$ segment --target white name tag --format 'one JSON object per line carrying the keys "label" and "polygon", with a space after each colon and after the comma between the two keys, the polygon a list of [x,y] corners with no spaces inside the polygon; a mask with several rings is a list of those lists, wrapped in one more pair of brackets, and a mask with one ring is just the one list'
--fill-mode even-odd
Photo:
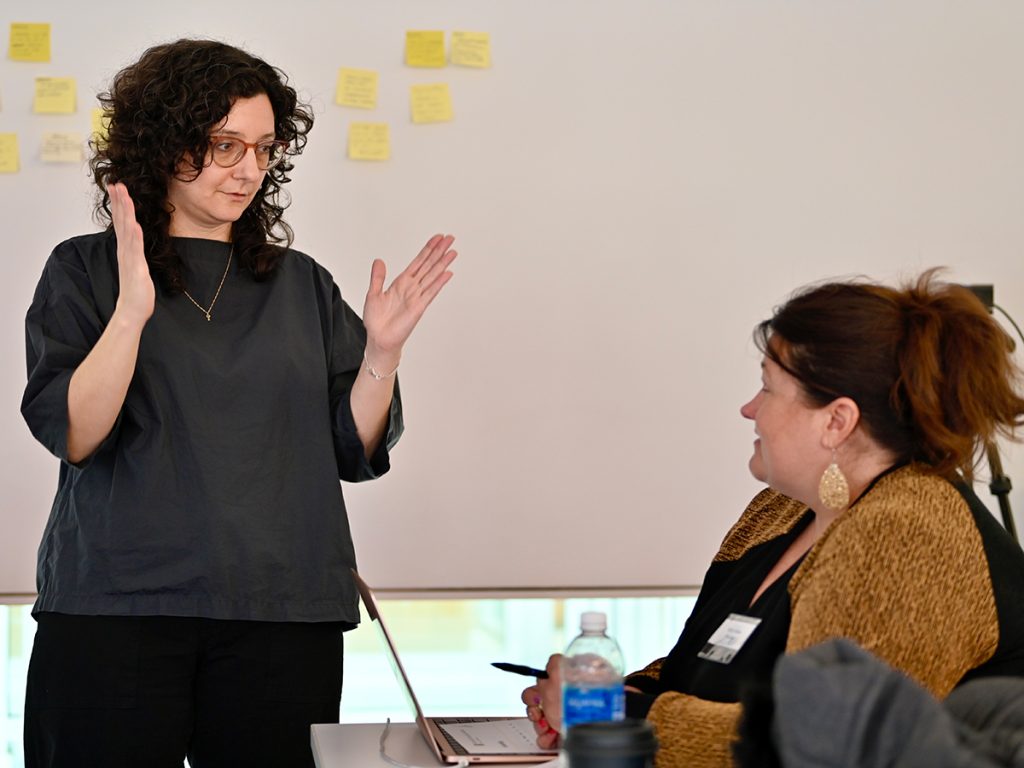
{"label": "white name tag", "polygon": [[728,665],[746,642],[760,623],[761,619],[733,613],[729,615],[719,628],[713,633],[703,648],[698,654],[699,658]]}

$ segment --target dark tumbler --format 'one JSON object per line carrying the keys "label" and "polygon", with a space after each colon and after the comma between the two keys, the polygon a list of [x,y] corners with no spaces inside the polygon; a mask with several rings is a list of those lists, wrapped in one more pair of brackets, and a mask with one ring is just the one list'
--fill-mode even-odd
{"label": "dark tumbler", "polygon": [[642,719],[628,718],[620,721],[601,721],[580,723],[569,728],[563,747],[568,768],[651,768],[658,745],[653,728],[649,722]]}

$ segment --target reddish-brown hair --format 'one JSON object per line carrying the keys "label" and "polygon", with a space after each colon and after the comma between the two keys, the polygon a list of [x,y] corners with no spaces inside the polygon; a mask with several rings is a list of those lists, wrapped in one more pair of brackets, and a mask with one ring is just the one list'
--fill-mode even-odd
{"label": "reddish-brown hair", "polygon": [[866,282],[838,282],[815,286],[797,293],[754,330],[758,349],[800,381],[808,401],[820,407],[843,395],[857,402],[866,432],[901,461],[918,461],[930,466],[935,473],[949,477],[960,471],[970,481],[985,445],[999,434],[1015,439],[1015,429],[1024,424],[1024,400],[1020,395],[1021,371],[1012,358],[1013,342],[970,289],[937,281],[934,268],[900,289]]}

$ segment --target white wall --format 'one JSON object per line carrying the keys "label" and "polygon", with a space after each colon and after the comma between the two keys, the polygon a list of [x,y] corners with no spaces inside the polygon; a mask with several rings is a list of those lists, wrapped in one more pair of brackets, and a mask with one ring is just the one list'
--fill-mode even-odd
{"label": "white wall", "polygon": [[[42,165],[36,158],[42,132],[88,129],[92,95],[150,44],[185,35],[213,36],[244,46],[283,68],[317,108],[317,123],[292,185],[296,245],[327,265],[358,310],[374,255],[397,268],[436,230],[455,232],[461,251],[456,277],[418,331],[401,365],[409,431],[393,455],[394,472],[378,483],[346,490],[362,571],[377,588],[697,585],[716,545],[757,486],[745,471],[753,434],[737,408],[758,386],[758,357],[748,334],[794,287],[823,277],[865,273],[884,280],[947,264],[952,281],[995,284],[997,302],[1024,321],[1024,108],[1022,100],[1024,5],[997,0],[714,0],[416,0],[145,4],[116,0],[94,3],[6,1],[0,22],[49,20],[54,26],[51,64],[0,63],[0,131],[19,132],[23,172],[0,178],[0,201],[8,247],[1,265],[0,344],[9,362],[0,375],[0,515],[0,592],[32,592],[35,548],[52,496],[58,463],[32,441],[17,411],[24,380],[23,316],[45,258],[56,241],[93,228],[84,168]],[[489,70],[411,70],[401,65],[405,29],[490,31],[495,65]],[[344,159],[346,125],[353,119],[386,119],[392,126],[392,160],[381,165]],[[333,93],[339,66],[367,67],[381,72],[381,105],[372,114],[333,105]],[[65,118],[30,114],[32,79],[38,75],[78,77],[79,113]],[[456,121],[413,127],[408,120],[408,84],[449,82]],[[1017,479],[1014,507],[1024,510],[1024,452],[1005,454],[1006,472]]]}

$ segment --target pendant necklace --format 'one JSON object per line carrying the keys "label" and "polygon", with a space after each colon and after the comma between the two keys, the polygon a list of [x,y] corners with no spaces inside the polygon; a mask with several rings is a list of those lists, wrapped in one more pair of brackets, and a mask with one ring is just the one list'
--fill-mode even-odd
{"label": "pendant necklace", "polygon": [[182,289],[183,293],[189,301],[205,315],[207,321],[212,321],[211,313],[222,289],[229,271],[232,258],[234,245],[232,243],[224,273],[208,308],[203,308],[186,290]]}

